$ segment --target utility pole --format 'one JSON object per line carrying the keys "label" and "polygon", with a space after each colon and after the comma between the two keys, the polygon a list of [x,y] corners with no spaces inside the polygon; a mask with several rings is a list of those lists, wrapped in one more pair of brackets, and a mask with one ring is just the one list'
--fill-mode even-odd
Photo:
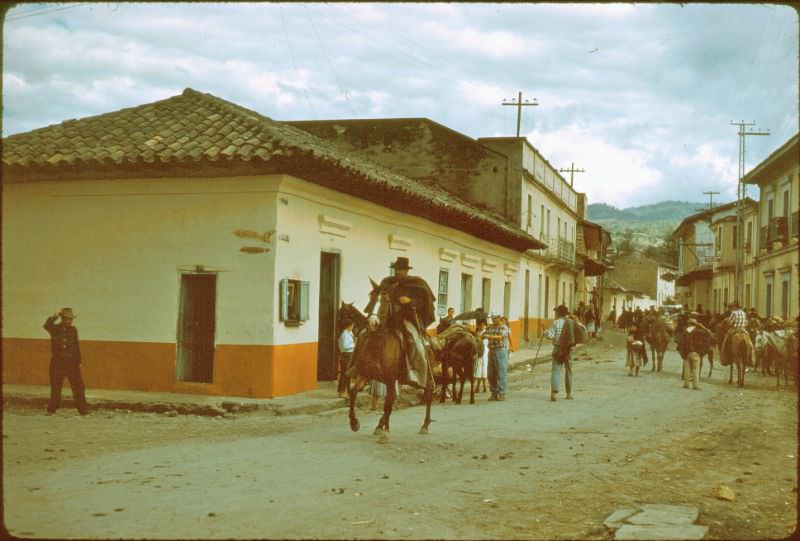
{"label": "utility pole", "polygon": [[520,91],[516,102],[504,100],[502,103],[503,106],[512,105],[517,107],[516,137],[520,137],[520,127],[522,108],[524,106],[537,106],[539,105],[535,98],[534,98],[532,102],[526,100],[523,104],[522,99],[522,92]]}
{"label": "utility pole", "polygon": [[706,192],[702,192],[703,195],[709,195],[709,210],[713,209],[713,195],[717,195],[721,192],[712,191],[708,191]]}
{"label": "utility pole", "polygon": [[739,127],[739,155],[738,159],[739,163],[736,212],[737,218],[737,230],[736,235],[737,239],[736,262],[734,275],[735,289],[735,294],[734,299],[740,302],[743,307],[746,303],[742,300],[743,280],[743,270],[742,268],[744,255],[743,238],[743,213],[744,201],[746,197],[746,185],[741,181],[745,175],[746,136],[766,136],[770,135],[769,131],[749,131],[745,128],[755,126],[755,121],[748,123],[743,121],[737,122],[731,121],[730,124]]}
{"label": "utility pole", "polygon": [[574,173],[581,173],[586,171],[583,169],[575,169],[574,162],[572,162],[570,168],[568,169],[563,168],[559,169],[559,172],[569,172],[570,174],[570,185],[572,188],[573,184],[573,179]]}

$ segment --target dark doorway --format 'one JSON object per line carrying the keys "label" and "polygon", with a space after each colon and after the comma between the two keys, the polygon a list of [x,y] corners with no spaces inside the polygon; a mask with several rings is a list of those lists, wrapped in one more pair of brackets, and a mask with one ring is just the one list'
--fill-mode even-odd
{"label": "dark doorway", "polygon": [[182,274],[181,279],[181,290],[178,329],[176,374],[178,381],[213,383],[213,367],[215,328],[216,274]]}
{"label": "dark doorway", "polygon": [[318,380],[334,380],[337,376],[337,326],[336,315],[339,303],[339,280],[340,258],[339,254],[322,252],[320,263],[319,321],[318,338],[317,376]]}

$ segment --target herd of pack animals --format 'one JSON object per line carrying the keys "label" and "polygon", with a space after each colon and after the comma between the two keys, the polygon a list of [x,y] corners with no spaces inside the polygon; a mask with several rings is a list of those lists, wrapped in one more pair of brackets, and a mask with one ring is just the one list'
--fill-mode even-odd
{"label": "herd of pack animals", "polygon": [[[370,379],[385,383],[387,389],[383,412],[374,431],[382,443],[388,441],[389,420],[396,397],[395,384],[399,381],[403,363],[402,342],[396,331],[390,328],[386,321],[378,321],[373,312],[379,299],[380,292],[376,283],[371,281],[370,303],[361,312],[351,303],[342,303],[337,315],[337,321],[351,320],[354,324],[354,333],[357,338],[353,359],[353,372],[348,396],[350,429],[357,432],[361,426],[356,415],[355,403],[357,395]],[[722,365],[730,367],[729,384],[733,382],[734,366],[737,371],[737,386],[743,387],[746,367],[752,366],[763,375],[776,376],[776,389],[780,389],[782,376],[784,388],[789,388],[790,380],[794,382],[794,388],[799,389],[797,326],[782,326],[770,321],[766,326],[751,320],[748,333],[736,333],[729,338],[724,353],[720,349],[729,325],[721,316],[714,316],[709,326],[713,336],[707,351],[701,352],[700,371],[702,375],[703,359],[708,358],[708,378],[712,377],[716,349]],[[470,404],[475,404],[475,390],[473,377],[475,362],[483,353],[483,342],[469,326],[455,324],[439,335],[432,337],[429,355],[431,373],[423,393],[425,416],[419,434],[427,434],[431,421],[431,408],[436,382],[440,384],[440,402],[445,402],[448,385],[452,385],[451,397],[455,403],[461,404],[466,380],[470,383]],[[675,332],[672,322],[662,315],[644,317],[641,323],[652,354],[652,371],[662,371],[664,355]]]}

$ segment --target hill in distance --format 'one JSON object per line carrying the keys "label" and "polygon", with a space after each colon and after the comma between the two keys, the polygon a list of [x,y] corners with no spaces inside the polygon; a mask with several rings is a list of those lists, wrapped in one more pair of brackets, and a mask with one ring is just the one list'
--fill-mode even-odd
{"label": "hill in distance", "polygon": [[610,220],[631,222],[654,221],[673,221],[677,223],[687,217],[708,207],[708,203],[678,201],[664,201],[659,203],[621,209],[602,203],[594,203],[587,206],[587,219],[591,221],[604,220]]}
{"label": "hill in distance", "polygon": [[659,203],[621,209],[602,203],[595,203],[587,206],[587,219],[602,225],[612,236],[612,247],[622,239],[627,231],[632,235],[632,243],[638,249],[643,249],[649,246],[663,246],[665,237],[669,235],[680,223],[683,219],[700,211],[708,208],[708,203],[677,201],[664,201]]}

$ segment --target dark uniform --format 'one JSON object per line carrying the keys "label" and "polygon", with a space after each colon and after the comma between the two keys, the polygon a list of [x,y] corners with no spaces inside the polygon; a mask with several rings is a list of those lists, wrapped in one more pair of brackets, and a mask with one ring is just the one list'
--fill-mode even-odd
{"label": "dark uniform", "polygon": [[81,415],[86,415],[85,385],[81,374],[80,365],[82,361],[77,330],[74,326],[54,323],[58,316],[52,316],[46,320],[44,327],[51,336],[51,360],[49,370],[51,393],[50,400],[47,408],[48,414],[56,411],[60,405],[63,380],[65,376],[69,379],[72,390],[75,405]]}

